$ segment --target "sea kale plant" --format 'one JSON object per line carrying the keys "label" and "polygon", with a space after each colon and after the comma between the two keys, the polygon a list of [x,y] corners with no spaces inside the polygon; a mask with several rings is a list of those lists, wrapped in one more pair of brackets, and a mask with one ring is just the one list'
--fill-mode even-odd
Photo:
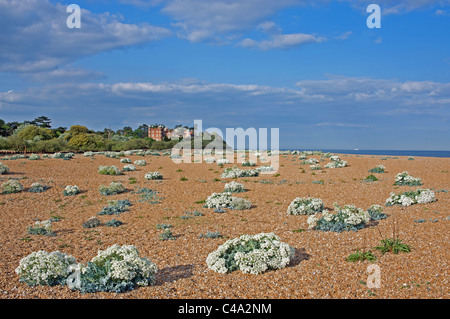
{"label": "sea kale plant", "polygon": [[429,189],[418,189],[415,191],[408,191],[401,193],[396,194],[391,192],[389,199],[386,199],[385,205],[388,206],[398,205],[403,206],[409,206],[415,204],[419,204],[430,203],[436,201],[435,193]]}
{"label": "sea kale plant", "polygon": [[124,171],[136,171],[136,166],[132,164],[127,164],[126,166],[125,164],[122,170],[122,171],[126,172]]}
{"label": "sea kale plant", "polygon": [[2,184],[3,192],[3,193],[7,194],[18,193],[24,190],[24,188],[23,186],[18,180],[14,179],[10,179],[8,180]]}
{"label": "sea kale plant", "polygon": [[28,226],[27,231],[29,234],[36,235],[54,236],[57,235],[53,232],[52,227],[52,221],[50,220],[47,220],[43,221],[36,221],[33,226]]}
{"label": "sea kale plant", "polygon": [[247,167],[251,167],[256,165],[256,163],[255,162],[251,160],[247,160],[247,161],[242,162],[242,166]]}
{"label": "sea kale plant", "polygon": [[27,284],[31,286],[40,285],[47,285],[52,286],[60,284],[64,285],[68,276],[70,275],[69,266],[76,265],[76,261],[74,257],[58,251],[49,253],[42,250],[41,251],[33,252],[29,255],[21,259],[19,265],[14,271],[19,275],[19,281]]}
{"label": "sea kale plant", "polygon": [[8,173],[10,171],[8,167],[2,163],[0,161],[0,175]]}
{"label": "sea kale plant", "polygon": [[114,166],[99,166],[98,171],[98,173],[106,175],[120,175],[122,174],[118,167]]}
{"label": "sea kale plant", "polygon": [[402,186],[404,185],[411,186],[420,186],[423,184],[421,179],[419,178],[412,177],[407,171],[405,171],[401,173],[396,174],[395,181],[394,185],[398,185]]}
{"label": "sea kale plant", "polygon": [[40,156],[36,154],[32,154],[27,158],[30,160],[39,160],[40,158]]}
{"label": "sea kale plant", "polygon": [[160,172],[156,171],[154,172],[150,172],[146,174],[145,175],[145,179],[150,180],[159,180],[163,179],[163,175]]}
{"label": "sea kale plant", "polygon": [[312,215],[318,213],[324,212],[324,205],[323,201],[319,198],[310,197],[306,198],[297,197],[292,201],[288,207],[287,212],[290,215]]}
{"label": "sea kale plant", "polygon": [[347,231],[351,230],[356,231],[363,228],[370,222],[371,218],[368,212],[364,210],[353,205],[345,205],[342,207],[335,204],[335,209],[336,213],[333,214],[325,210],[320,217],[319,214],[312,215],[308,218],[307,222],[310,229],[314,229],[324,231],[331,231],[338,232]]}
{"label": "sea kale plant", "polygon": [[209,208],[229,208],[235,210],[251,209],[251,202],[245,199],[241,198],[233,197],[231,192],[224,192],[220,193],[214,193],[209,196],[205,201],[204,207]]}
{"label": "sea kale plant", "polygon": [[339,168],[346,167],[347,165],[347,161],[332,161],[325,165],[325,168]]}
{"label": "sea kale plant", "polygon": [[368,210],[369,215],[372,221],[373,220],[378,220],[387,218],[387,215],[383,213],[383,207],[380,205],[371,205],[369,209]]}
{"label": "sea kale plant", "polygon": [[100,250],[96,256],[86,264],[72,264],[68,269],[73,273],[66,279],[67,286],[72,290],[77,290],[83,293],[92,293],[102,291],[120,293],[131,290],[141,286],[147,286],[155,284],[156,280],[155,276],[158,270],[157,266],[149,259],[144,257],[140,257],[138,251],[134,245],[126,245],[122,246],[114,245],[104,250]]}
{"label": "sea kale plant", "polygon": [[63,192],[64,195],[67,196],[72,196],[76,195],[80,193],[80,188],[76,185],[70,185],[66,186]]}
{"label": "sea kale plant", "polygon": [[134,161],[134,164],[138,166],[144,166],[146,165],[146,161],[141,159],[142,160],[138,160]]}
{"label": "sea kale plant", "polygon": [[224,192],[237,193],[245,192],[245,189],[243,184],[233,181],[230,182],[225,184],[224,188]]}
{"label": "sea kale plant", "polygon": [[39,193],[44,192],[49,189],[49,187],[45,185],[39,184],[41,183],[36,182],[35,184],[34,182],[28,190],[30,192],[35,193]]}
{"label": "sea kale plant", "polygon": [[373,173],[385,173],[385,166],[383,165],[377,165],[377,166],[369,170],[368,172]]}
{"label": "sea kale plant", "polygon": [[206,260],[208,268],[219,273],[228,273],[236,270],[240,270],[244,273],[256,274],[260,274],[268,270],[282,269],[288,265],[294,256],[294,249],[287,244],[281,241],[280,238],[273,233],[262,233],[254,235],[243,235],[237,238],[228,240],[214,251],[209,254]]}
{"label": "sea kale plant", "polygon": [[124,158],[120,159],[120,161],[121,163],[130,164],[132,163],[131,159],[127,158]]}
{"label": "sea kale plant", "polygon": [[81,225],[85,228],[93,228],[97,227],[101,225],[101,221],[97,218],[98,217],[92,216]]}
{"label": "sea kale plant", "polygon": [[127,189],[119,182],[111,182],[109,186],[100,185],[99,190],[100,194],[108,196],[109,195],[115,195],[121,193],[122,193]]}
{"label": "sea kale plant", "polygon": [[251,169],[243,170],[235,166],[231,168],[226,168],[222,174],[221,173],[221,178],[230,178],[247,177],[251,177],[260,175],[258,170]]}
{"label": "sea kale plant", "polygon": [[123,200],[111,201],[108,202],[108,206],[104,207],[103,208],[101,212],[97,213],[97,215],[118,215],[128,210],[128,208],[133,204],[127,199]]}

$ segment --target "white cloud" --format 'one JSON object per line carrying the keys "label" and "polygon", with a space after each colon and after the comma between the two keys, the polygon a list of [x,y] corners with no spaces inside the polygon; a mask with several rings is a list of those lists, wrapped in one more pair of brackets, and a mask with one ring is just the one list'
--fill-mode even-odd
{"label": "white cloud", "polygon": [[0,0],[0,51],[0,72],[34,72],[50,70],[74,61],[81,57],[95,54],[101,52],[144,43],[161,39],[170,35],[172,33],[167,29],[147,24],[136,25],[121,23],[119,17],[106,13],[98,14],[82,9],[81,14],[82,25],[80,29],[69,29],[66,24],[66,20],[69,15],[66,11],[66,7],[60,4],[55,5],[46,0],[26,0],[20,1]]}
{"label": "white cloud", "polygon": [[319,43],[325,41],[324,37],[315,36],[310,34],[298,33],[293,34],[281,34],[272,36],[272,38],[268,40],[257,41],[247,38],[240,42],[241,47],[254,48],[258,48],[262,50],[279,49],[287,49],[310,43]]}

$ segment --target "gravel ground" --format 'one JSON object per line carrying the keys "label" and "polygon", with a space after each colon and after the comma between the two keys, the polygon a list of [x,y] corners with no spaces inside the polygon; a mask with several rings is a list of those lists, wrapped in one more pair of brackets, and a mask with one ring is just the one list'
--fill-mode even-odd
{"label": "gravel ground", "polygon": [[[11,169],[9,174],[0,176],[2,184],[7,178],[17,178],[27,188],[37,181],[52,187],[47,192],[37,193],[0,194],[0,299],[56,298],[61,299],[168,299],[268,298],[275,299],[329,298],[376,299],[449,298],[449,274],[450,158],[415,158],[399,157],[382,160],[380,156],[341,155],[342,159],[348,161],[349,167],[314,171],[294,156],[280,156],[280,168],[277,174],[237,179],[249,191],[235,195],[249,199],[254,206],[249,210],[214,213],[212,209],[203,208],[203,202],[212,192],[222,192],[225,180],[218,181],[223,170],[214,163],[174,164],[168,156],[145,156],[148,165],[121,176],[107,176],[96,173],[99,165],[125,166],[118,160],[99,155],[91,159],[77,154],[72,160],[51,159],[2,161]],[[31,287],[19,282],[15,269],[21,259],[36,250],[59,251],[73,255],[80,262],[87,262],[100,251],[114,244],[137,246],[141,256],[150,258],[159,268],[156,285],[142,288],[121,294],[107,293],[82,294],[61,286],[50,287],[46,286]],[[415,187],[393,185],[396,174],[406,170],[413,176],[422,178],[424,185],[420,187],[435,189],[437,202],[406,207],[384,207],[388,217],[363,230],[338,233],[307,230],[306,216],[286,215],[287,207],[295,197],[313,196],[321,198],[329,209],[333,209],[333,203],[350,204],[367,209],[373,204],[383,205],[390,193],[416,189]],[[219,274],[207,269],[206,256],[227,240],[243,234],[255,234],[262,232],[273,232],[295,249],[295,258],[287,268],[258,275],[244,274],[239,271],[228,274]],[[119,227],[82,228],[82,223],[96,214],[112,199],[129,199],[133,204],[128,211],[115,218],[125,223]],[[386,236],[392,236],[394,227],[399,238],[413,247],[411,253],[381,253],[373,249]],[[35,219],[46,220],[53,216],[62,216],[61,221],[52,223],[57,235],[53,237],[29,235],[26,229]],[[98,191],[99,184],[108,185],[112,181],[122,181],[128,192],[112,196],[101,196]],[[374,262],[349,262],[344,260],[358,249],[371,250],[378,259]],[[140,200],[139,194],[131,192],[139,187],[146,187],[158,191],[159,203],[153,204]],[[368,288],[368,265],[379,265],[381,284],[379,288]],[[175,240],[160,241],[156,224],[171,224]],[[362,180],[369,175],[368,170],[380,164],[386,166],[386,174],[375,174],[379,181],[368,183]],[[62,192],[66,185],[78,185],[83,192],[76,196],[64,196]],[[165,178],[161,181],[146,181],[144,175],[151,171],[160,171]],[[199,238],[200,233],[219,231],[224,237],[215,239]],[[186,219],[180,219],[185,211],[200,211],[205,215]],[[110,220],[113,216],[96,216],[104,222]],[[134,161],[142,156],[127,156]],[[426,219],[422,224],[414,221],[419,219]],[[312,183],[322,179],[323,184]],[[328,161],[319,163],[324,167]]]}

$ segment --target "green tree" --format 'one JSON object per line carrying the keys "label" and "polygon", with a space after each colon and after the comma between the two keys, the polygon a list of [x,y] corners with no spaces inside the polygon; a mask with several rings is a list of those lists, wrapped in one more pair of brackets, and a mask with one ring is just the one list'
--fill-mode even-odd
{"label": "green tree", "polygon": [[32,125],[28,125],[22,129],[17,133],[17,136],[23,140],[32,140],[36,137],[39,136],[41,140],[47,140],[52,138],[53,137],[53,133],[50,129],[36,126]]}
{"label": "green tree", "polygon": [[90,140],[88,135],[85,133],[79,133],[72,137],[68,142],[68,146],[72,148],[74,148],[78,150],[89,144]]}
{"label": "green tree", "polygon": [[71,126],[69,131],[67,132],[73,137],[79,134],[84,134],[88,133],[89,130],[88,129],[86,126],[78,125],[75,125]]}
{"label": "green tree", "polygon": [[42,116],[35,118],[32,122],[31,120],[31,124],[34,125],[45,128],[51,128],[51,121],[48,117],[44,116]]}

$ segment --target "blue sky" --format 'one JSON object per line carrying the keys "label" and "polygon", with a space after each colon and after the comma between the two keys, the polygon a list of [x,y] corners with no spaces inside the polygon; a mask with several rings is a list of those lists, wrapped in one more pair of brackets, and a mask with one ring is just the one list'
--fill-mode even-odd
{"label": "blue sky", "polygon": [[[43,115],[50,117],[54,127],[81,124],[98,131],[106,127],[116,130],[125,126],[136,128],[141,124],[163,123],[170,127],[180,124],[192,126],[194,120],[203,120],[203,127],[232,128],[280,128],[280,148],[450,150],[450,1],[414,0],[398,1],[328,0],[249,0],[245,1],[221,0],[88,0],[82,1],[14,0],[0,0],[0,117],[6,121],[24,121]],[[371,2],[381,6],[381,29],[368,29],[366,8]],[[67,29],[67,5],[77,3],[82,8],[80,29]]]}

